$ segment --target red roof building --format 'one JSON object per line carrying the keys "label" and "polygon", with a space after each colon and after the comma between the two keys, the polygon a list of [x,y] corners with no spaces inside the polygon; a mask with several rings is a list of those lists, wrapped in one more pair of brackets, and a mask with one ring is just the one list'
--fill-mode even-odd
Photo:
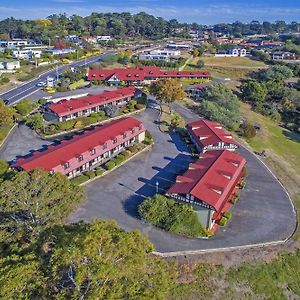
{"label": "red roof building", "polygon": [[186,125],[187,131],[191,139],[195,145],[198,151],[204,153],[211,150],[228,150],[233,151],[238,148],[237,144],[233,139],[231,134],[224,131],[221,124],[203,119],[190,123]]}
{"label": "red roof building", "polygon": [[190,164],[188,170],[181,176],[177,176],[176,182],[165,194],[180,201],[191,203],[198,215],[202,223],[206,228],[211,229],[217,221],[221,219],[223,213],[228,210],[230,206],[230,202],[237,190],[236,186],[240,182],[246,162],[244,158],[238,154],[225,150],[220,151],[212,151],[202,154],[196,162]]}
{"label": "red roof building", "polygon": [[125,105],[133,98],[138,95],[138,90],[133,87],[126,87],[111,91],[104,91],[103,93],[95,95],[91,95],[86,97],[70,100],[62,100],[57,103],[52,104],[47,108],[47,112],[54,115],[59,121],[63,121],[76,118],[90,115],[92,113],[98,112],[108,105],[116,105],[120,106]]}
{"label": "red roof building", "polygon": [[27,171],[30,171],[36,168],[41,168],[50,172],[58,172],[70,178],[72,178],[84,172],[103,164],[136,142],[141,143],[145,138],[145,128],[142,122],[130,117],[113,121],[107,124],[85,132],[80,135],[75,135],[71,140],[62,140],[60,144],[56,145],[50,145],[44,152],[37,151],[27,158],[18,158],[13,167]]}
{"label": "red roof building", "polygon": [[94,69],[96,70],[89,69],[88,74],[88,81],[103,81],[113,85],[119,84],[123,81],[128,84],[141,84],[150,81],[148,82],[161,78],[195,78],[210,79],[212,75],[208,72],[200,72],[178,71],[162,71],[159,67],[155,66],[146,66],[142,68],[115,69],[110,70],[100,69]]}

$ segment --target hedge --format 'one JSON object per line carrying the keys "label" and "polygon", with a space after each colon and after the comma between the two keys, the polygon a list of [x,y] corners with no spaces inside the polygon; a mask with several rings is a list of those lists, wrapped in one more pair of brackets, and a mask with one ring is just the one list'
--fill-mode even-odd
{"label": "hedge", "polygon": [[84,174],[90,179],[91,179],[95,177],[95,175],[94,171],[88,171]]}
{"label": "hedge", "polygon": [[114,168],[116,166],[114,162],[112,161],[108,161],[110,162],[107,162],[104,166],[106,170],[110,170]]}
{"label": "hedge", "polygon": [[232,215],[232,213],[228,211],[224,213],[223,212],[223,217],[227,218],[228,220],[231,219]]}
{"label": "hedge", "polygon": [[101,176],[104,172],[105,171],[101,168],[96,168],[95,172],[96,176]]}
{"label": "hedge", "polygon": [[227,218],[223,216],[220,220],[219,223],[220,226],[225,226],[227,224],[228,220]]}
{"label": "hedge", "polygon": [[81,175],[72,179],[71,180],[72,183],[76,185],[79,185],[89,180],[89,177],[83,174],[84,175]]}

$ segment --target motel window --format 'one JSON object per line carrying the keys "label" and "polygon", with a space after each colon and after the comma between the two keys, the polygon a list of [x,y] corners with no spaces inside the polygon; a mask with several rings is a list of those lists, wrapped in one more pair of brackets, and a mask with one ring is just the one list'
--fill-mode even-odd
{"label": "motel window", "polygon": [[92,149],[90,152],[91,155],[95,155],[96,153],[96,149]]}
{"label": "motel window", "polygon": [[131,131],[132,135],[133,134],[135,133],[135,129],[133,128]]}
{"label": "motel window", "polygon": [[117,143],[117,138],[115,138],[112,140],[114,144]]}
{"label": "motel window", "polygon": [[66,162],[64,165],[64,169],[68,169],[70,166],[69,162]]}
{"label": "motel window", "polygon": [[103,149],[103,150],[107,148],[107,143],[106,143],[105,144],[104,143],[102,147]]}
{"label": "motel window", "polygon": [[79,163],[80,162],[83,161],[83,155],[80,155],[78,158]]}
{"label": "motel window", "polygon": [[138,129],[141,130],[142,130],[142,125],[139,125]]}
{"label": "motel window", "polygon": [[123,133],[123,138],[124,140],[127,136],[127,134],[125,133]]}

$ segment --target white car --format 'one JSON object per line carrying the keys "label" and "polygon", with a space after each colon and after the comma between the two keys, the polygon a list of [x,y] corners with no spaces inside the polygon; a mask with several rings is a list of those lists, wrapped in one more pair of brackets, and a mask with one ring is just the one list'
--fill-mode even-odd
{"label": "white car", "polygon": [[41,87],[46,86],[46,82],[39,82],[37,85],[37,87]]}

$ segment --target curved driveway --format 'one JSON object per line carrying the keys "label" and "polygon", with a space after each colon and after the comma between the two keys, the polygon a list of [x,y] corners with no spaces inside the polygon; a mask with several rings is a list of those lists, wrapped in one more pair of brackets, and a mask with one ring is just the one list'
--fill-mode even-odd
{"label": "curved driveway", "polygon": [[[265,166],[251,153],[247,150],[242,148],[239,152],[246,157],[250,173],[246,188],[242,191],[240,200],[232,209],[233,217],[227,226],[218,230],[215,237],[208,239],[197,239],[182,237],[162,231],[137,219],[136,206],[146,197],[156,193],[156,181],[161,189],[168,187],[179,171],[185,169],[190,160],[185,145],[177,135],[170,136],[160,132],[154,123],[157,116],[157,111],[148,108],[143,114],[138,116],[144,123],[153,136],[155,143],[151,151],[142,154],[106,176],[92,182],[85,187],[88,200],[70,217],[69,221],[73,222],[81,220],[89,221],[94,218],[115,219],[121,227],[127,230],[139,229],[150,238],[159,252],[167,252],[211,249],[246,245],[283,240],[291,235],[296,225],[295,213],[288,196],[283,188]],[[41,140],[25,127],[21,127],[14,132],[0,152],[0,158],[10,160],[14,158],[16,154],[24,154],[33,149],[37,149],[46,142]],[[179,111],[189,121],[198,117],[185,108],[175,105],[175,109]]]}

